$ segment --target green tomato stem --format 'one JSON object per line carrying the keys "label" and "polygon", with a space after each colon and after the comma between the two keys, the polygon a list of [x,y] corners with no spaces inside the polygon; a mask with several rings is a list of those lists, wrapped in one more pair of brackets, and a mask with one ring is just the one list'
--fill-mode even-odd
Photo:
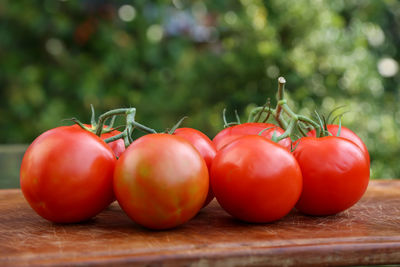
{"label": "green tomato stem", "polygon": [[143,125],[135,121],[133,121],[132,124],[134,126],[140,130],[146,133],[157,133],[156,130],[153,129]]}
{"label": "green tomato stem", "polygon": [[281,117],[282,107],[280,104],[280,101],[284,100],[284,89],[286,81],[284,78],[285,77],[279,77],[278,80],[278,84],[277,101],[276,110],[275,119],[281,128],[284,128],[284,126],[281,121]]}
{"label": "green tomato stem", "polygon": [[294,130],[298,120],[297,118],[292,118],[290,121],[288,126],[284,133],[276,138],[276,142],[278,142],[286,138],[291,136]]}
{"label": "green tomato stem", "polygon": [[279,123],[277,124],[282,125],[281,127],[282,129],[286,129],[288,128],[288,124],[286,120],[282,117],[279,118]]}
{"label": "green tomato stem", "polygon": [[319,124],[305,116],[301,115],[298,115],[299,122],[300,121],[301,121],[309,125],[310,125],[316,129],[320,129],[320,128]]}
{"label": "green tomato stem", "polygon": [[306,131],[305,133],[301,126],[299,122],[297,124],[297,128],[299,132],[300,132],[302,136],[306,137],[307,135]]}
{"label": "green tomato stem", "polygon": [[104,139],[104,142],[109,143],[125,137],[125,133],[123,132],[121,132],[121,133],[114,136],[110,137],[106,139]]}
{"label": "green tomato stem", "polygon": [[[256,122],[258,122],[260,119],[262,114],[265,110],[267,103],[263,105],[262,108],[257,114],[254,120]],[[269,115],[268,113],[267,117]]]}
{"label": "green tomato stem", "polygon": [[248,118],[248,122],[254,122],[254,119],[257,114],[264,108],[262,107],[257,107],[253,109],[250,113]]}
{"label": "green tomato stem", "polygon": [[79,126],[84,130],[91,132],[93,132],[92,129],[90,129],[82,123],[78,120],[78,119],[74,118],[69,119]]}
{"label": "green tomato stem", "polygon": [[92,128],[96,128],[95,112],[94,107],[91,103],[90,105],[91,109],[91,124]]}
{"label": "green tomato stem", "polygon": [[298,115],[292,111],[290,107],[288,105],[286,100],[285,99],[278,102],[279,106],[281,106],[283,111],[291,118],[295,118],[298,119]]}
{"label": "green tomato stem", "polygon": [[135,114],[136,113],[136,109],[134,108],[122,108],[120,109],[115,109],[107,112],[99,116],[96,132],[96,136],[97,134],[100,138],[100,134],[101,135],[105,120],[110,117],[117,115],[123,115],[131,113]]}
{"label": "green tomato stem", "polygon": [[[126,148],[134,141],[131,136],[135,127],[147,133],[156,133],[155,129],[150,128],[135,121],[136,109],[134,108],[122,108],[120,109],[115,109],[107,112],[99,116],[96,131],[96,135],[100,136],[104,132],[103,128],[105,121],[112,116],[111,123],[112,126],[117,115],[126,115],[126,125],[124,130],[119,134],[103,140],[107,143],[117,140],[122,138]],[[112,131],[111,125],[106,131]]]}
{"label": "green tomato stem", "polygon": [[[252,123],[256,117],[258,121],[263,113],[267,113],[267,119],[271,114],[274,119],[279,126],[286,131],[280,136],[272,138],[279,141],[285,138],[290,137],[294,134],[294,130],[297,128],[301,135],[308,136],[302,127],[302,125],[310,126],[316,129],[318,137],[323,130],[320,125],[320,124],[309,118],[305,116],[295,113],[289,106],[285,97],[285,88],[286,80],[282,77],[278,77],[278,90],[276,95],[277,103],[275,109],[270,108],[266,111],[265,106],[257,107],[252,110],[249,115],[248,121]],[[289,122],[285,121],[284,115],[289,118]]]}
{"label": "green tomato stem", "polygon": [[177,128],[179,128],[181,124],[182,124],[184,120],[188,118],[189,117],[185,116],[181,118],[168,132],[168,134],[174,134],[174,132],[175,132]]}
{"label": "green tomato stem", "polygon": [[112,116],[111,120],[108,126],[109,128],[113,128],[114,123],[115,123],[116,118],[115,114],[114,116]]}

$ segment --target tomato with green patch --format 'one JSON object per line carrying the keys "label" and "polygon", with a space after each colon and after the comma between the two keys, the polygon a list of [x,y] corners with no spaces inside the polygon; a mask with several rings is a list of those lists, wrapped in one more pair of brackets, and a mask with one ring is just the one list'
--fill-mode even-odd
{"label": "tomato with green patch", "polygon": [[153,229],[166,229],[175,227],[184,223],[194,217],[201,208],[207,196],[209,185],[207,166],[204,160],[197,150],[187,141],[181,137],[167,134],[149,134],[134,141],[126,150],[118,160],[114,174],[114,191],[119,204],[129,217],[135,222],[145,227]]}

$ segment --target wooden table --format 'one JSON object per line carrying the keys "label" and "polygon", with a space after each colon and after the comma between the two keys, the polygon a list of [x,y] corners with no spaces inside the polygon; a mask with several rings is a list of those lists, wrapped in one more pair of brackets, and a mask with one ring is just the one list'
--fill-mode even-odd
{"label": "wooden table", "polygon": [[400,263],[400,181],[372,181],[366,194],[356,206],[335,216],[323,217],[304,216],[294,211],[280,221],[269,224],[246,224],[233,219],[221,209],[215,200],[191,221],[176,229],[165,231],[149,231],[135,224],[124,214],[116,203],[89,222],[79,224],[65,225],[53,224],[42,219],[32,211],[18,189],[0,190],[0,266],[37,265],[123,265],[162,264],[172,266],[193,264],[197,266],[276,265],[274,266],[391,264]]}

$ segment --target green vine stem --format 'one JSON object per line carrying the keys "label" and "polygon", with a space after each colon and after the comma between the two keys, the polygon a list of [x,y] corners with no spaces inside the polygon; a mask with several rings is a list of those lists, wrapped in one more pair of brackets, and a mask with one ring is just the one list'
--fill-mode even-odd
{"label": "green vine stem", "polygon": [[[266,117],[263,122],[267,121],[270,116],[272,116],[278,125],[286,131],[280,136],[273,136],[272,140],[278,142],[288,137],[292,137],[296,128],[300,134],[307,137],[306,131],[309,126],[316,129],[318,135],[322,133],[323,135],[323,126],[311,119],[305,116],[295,113],[289,106],[285,97],[285,92],[284,92],[286,81],[283,77],[278,77],[278,91],[276,96],[277,102],[275,109],[270,108],[269,104],[269,100],[267,101],[268,105],[268,109],[266,109],[266,104],[260,107],[257,107],[252,110],[249,115],[248,122],[257,122],[260,120],[262,113],[266,113]],[[289,118],[288,122],[284,117],[284,115]],[[307,128],[304,128],[305,125]]]}
{"label": "green vine stem", "polygon": [[120,109],[116,109],[108,111],[99,116],[99,117],[95,134],[99,136],[101,135],[104,124],[107,119],[113,116],[122,115],[126,115],[130,113],[136,113],[136,109],[134,108],[122,108]]}
{"label": "green vine stem", "polygon": [[236,122],[227,122],[226,115],[226,108],[224,108],[223,111],[222,117],[224,124],[224,128],[226,128],[232,126],[241,124],[239,116],[237,112],[237,110],[235,110],[235,114]]}
{"label": "green vine stem", "polygon": [[121,109],[117,109],[109,111],[103,114],[99,118],[98,123],[98,127],[96,130],[96,134],[99,133],[101,134],[101,128],[103,127],[104,123],[108,118],[113,117],[117,115],[126,115],[126,126],[124,130],[119,134],[104,140],[107,143],[120,139],[124,140],[125,147],[127,147],[133,142],[132,135],[134,129],[136,128],[147,133],[158,133],[154,129],[150,128],[139,123],[135,121],[136,109],[134,108],[125,108]]}
{"label": "green vine stem", "polygon": [[[95,114],[93,106],[91,105],[92,116],[91,117],[91,127],[88,127],[75,118],[69,119],[78,125],[83,129],[95,133],[99,138],[102,134],[111,132],[121,127],[125,127],[123,131],[120,133],[104,140],[107,144],[108,143],[115,141],[119,139],[123,139],[126,147],[130,145],[133,141],[132,136],[133,130],[136,128],[146,133],[158,133],[153,129],[148,127],[135,121],[136,109],[134,108],[123,108],[111,110],[106,112],[99,116],[97,123],[95,119]],[[125,117],[126,125],[115,128],[113,128],[113,125],[117,116],[124,115]],[[105,123],[111,117],[111,123],[105,127]]]}
{"label": "green vine stem", "polygon": [[178,129],[183,122],[183,121],[189,117],[185,116],[181,118],[171,129],[166,131],[169,134],[175,134],[173,133],[177,130],[175,129]]}
{"label": "green vine stem", "polygon": [[[261,107],[257,107],[252,110],[251,111],[248,118],[248,122],[254,122],[258,120],[255,120],[255,118],[259,113],[263,113],[265,112],[272,114],[275,118],[275,110],[273,109],[269,109],[267,112],[262,105]],[[261,118],[261,115],[260,116]]]}
{"label": "green vine stem", "polygon": [[146,133],[157,133],[157,131],[144,125],[137,122],[133,120],[132,123],[135,127],[136,128],[137,128],[142,131]]}
{"label": "green vine stem", "polygon": [[91,124],[93,128],[96,128],[97,122],[96,124],[95,113],[94,107],[91,103],[90,105],[91,109]]}
{"label": "green vine stem", "polygon": [[284,89],[286,81],[283,77],[279,77],[278,79],[278,83],[277,102],[276,111],[274,116],[276,121],[279,125],[281,128],[285,128],[285,124],[284,126],[281,119],[282,107],[282,101],[285,105],[286,104],[286,100],[284,98]]}
{"label": "green vine stem", "polygon": [[255,121],[259,121],[263,112],[264,112],[266,107],[267,103],[263,105],[262,108],[257,114],[254,120]]}
{"label": "green vine stem", "polygon": [[275,142],[278,142],[286,138],[291,136],[291,134],[292,134],[297,122],[297,118],[292,118],[290,121],[288,126],[284,133],[282,134],[277,137],[276,136],[273,138],[271,139]]}

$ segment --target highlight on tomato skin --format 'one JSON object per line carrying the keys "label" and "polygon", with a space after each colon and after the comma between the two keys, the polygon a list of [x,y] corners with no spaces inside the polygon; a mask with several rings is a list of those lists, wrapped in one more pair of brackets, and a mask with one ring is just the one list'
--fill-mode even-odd
{"label": "highlight on tomato skin", "polygon": [[[204,133],[195,129],[191,128],[179,128],[174,131],[173,135],[179,136],[185,139],[195,147],[204,159],[206,163],[209,175],[210,176],[211,165],[214,158],[217,152],[215,145]],[[209,186],[207,197],[203,205],[203,209],[205,207],[214,199],[214,195],[211,186]]]}
{"label": "highlight on tomato skin", "polygon": [[348,209],[359,201],[365,192],[369,183],[370,173],[369,165],[362,150],[354,143],[342,137],[329,136],[321,138],[309,137],[304,137],[300,139],[293,154],[300,166],[303,178],[303,190],[296,207],[301,212],[310,215],[320,216],[333,215]]}
{"label": "highlight on tomato skin", "polygon": [[[355,133],[349,129],[343,126],[340,126],[340,136],[353,142],[361,149],[365,156],[369,164],[370,164],[370,158],[368,150],[365,144],[359,136]],[[331,136],[337,136],[337,134],[339,130],[339,125],[332,124],[328,124],[327,126],[327,130],[333,135]],[[307,135],[311,137],[315,137],[316,133],[315,128],[307,133]]]}
{"label": "highlight on tomato skin", "polygon": [[110,204],[113,199],[113,189],[112,185],[113,175],[116,159],[110,147],[94,134],[79,128],[71,126],[63,126],[46,131],[34,140],[25,153],[22,162],[20,172],[20,181],[21,189],[25,198],[33,209],[42,217],[50,221],[58,223],[73,223],[85,221],[95,216]]}
{"label": "highlight on tomato skin", "polygon": [[260,223],[266,223],[281,219],[292,210],[299,198],[302,190],[302,179],[300,167],[292,154],[287,150],[281,146],[263,137],[253,135],[250,135],[239,138],[226,146],[218,152],[213,162],[211,172],[211,184],[217,200],[223,209],[236,218],[247,222]]}
{"label": "highlight on tomato skin", "polygon": [[[261,136],[271,139],[274,133],[278,136],[284,133],[283,129],[271,123],[252,122],[250,123],[245,123],[225,128],[218,133],[213,139],[213,141],[218,151],[228,144],[237,139],[243,136],[248,135],[259,135],[260,132],[263,131]],[[277,143],[288,150],[292,149],[291,148],[291,142],[290,138],[286,138]]]}
{"label": "highlight on tomato skin", "polygon": [[207,196],[209,185],[209,178],[206,163],[198,151],[187,141],[183,137],[167,134],[148,134],[134,141],[119,158],[114,173],[114,191],[119,204],[128,216],[136,223],[150,229],[167,229],[176,227],[186,222],[195,216],[202,207]]}

